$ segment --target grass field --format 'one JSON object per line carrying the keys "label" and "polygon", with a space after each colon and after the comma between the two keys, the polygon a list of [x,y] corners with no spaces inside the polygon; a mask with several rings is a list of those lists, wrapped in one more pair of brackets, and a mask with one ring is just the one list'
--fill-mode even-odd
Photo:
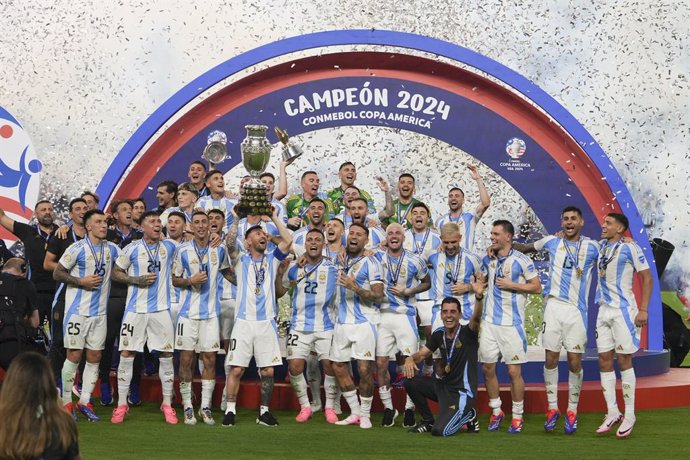
{"label": "grass field", "polygon": [[295,458],[380,458],[387,456],[409,459],[446,458],[471,455],[480,456],[509,456],[513,458],[563,458],[571,455],[575,458],[638,458],[646,454],[659,458],[668,454],[682,455],[687,449],[688,427],[690,423],[690,408],[683,408],[638,412],[635,430],[630,439],[617,440],[614,433],[599,437],[593,433],[602,420],[602,414],[581,414],[579,424],[579,432],[572,436],[563,435],[561,419],[556,432],[546,434],[543,429],[543,416],[534,414],[527,414],[523,434],[511,435],[504,432],[486,432],[486,414],[482,414],[480,434],[461,433],[449,438],[437,438],[427,434],[410,434],[400,426],[401,417],[393,428],[380,428],[380,414],[374,414],[374,428],[366,431],[356,427],[340,427],[327,424],[319,413],[307,424],[299,424],[294,421],[294,413],[280,412],[275,414],[281,424],[276,429],[255,425],[256,411],[240,410],[237,425],[232,428],[220,427],[221,415],[216,413],[216,426],[165,425],[156,404],[148,403],[130,410],[130,415],[123,425],[111,425],[107,408],[95,408],[104,420],[98,423],[87,423],[83,418],[78,422],[81,451],[85,459],[132,459]]}

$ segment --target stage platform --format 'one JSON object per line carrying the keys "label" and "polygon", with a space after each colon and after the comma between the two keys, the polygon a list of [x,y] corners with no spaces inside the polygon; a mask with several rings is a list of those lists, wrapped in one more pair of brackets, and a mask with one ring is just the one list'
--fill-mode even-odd
{"label": "stage platform", "polygon": [[[636,392],[636,407],[643,410],[690,406],[690,368],[674,368],[661,375],[642,377],[638,377]],[[599,381],[585,381],[581,392],[579,412],[604,412],[606,408]],[[526,385],[525,402],[524,407],[526,413],[545,413],[547,406],[543,383],[531,383]],[[298,411],[299,406],[289,383],[278,380],[275,386],[271,407],[275,409],[293,410]],[[258,408],[260,401],[260,389],[257,380],[248,379],[242,382],[237,405],[244,408]],[[162,396],[158,377],[142,377],[141,392],[142,399],[148,401],[160,401]],[[393,387],[392,391],[395,407],[402,411],[405,403],[405,395],[403,389]],[[488,412],[488,400],[484,387],[480,384],[478,402],[478,407],[481,412]],[[559,403],[564,413],[567,405],[567,383],[559,383]],[[504,410],[509,410],[511,399],[509,385],[501,385],[501,394]],[[218,377],[213,399],[215,407],[219,404],[225,380]],[[383,410],[376,390],[375,390],[373,409],[376,413]],[[201,385],[197,376],[193,385],[195,397],[199,400]],[[620,380],[617,387],[619,405],[623,408]],[[116,379],[114,371],[111,375],[111,383],[115,389]],[[181,403],[176,391],[176,404]]]}

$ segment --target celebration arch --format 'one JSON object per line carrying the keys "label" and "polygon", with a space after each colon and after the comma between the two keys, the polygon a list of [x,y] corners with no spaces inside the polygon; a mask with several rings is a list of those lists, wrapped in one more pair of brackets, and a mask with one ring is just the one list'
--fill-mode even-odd
{"label": "celebration arch", "polygon": [[[625,184],[604,151],[581,124],[553,98],[524,77],[493,60],[458,45],[415,34],[374,30],[344,30],[314,33],[273,42],[230,59],[196,78],[165,102],[137,130],[113,160],[97,190],[105,202],[118,197],[142,195],[152,201],[156,183],[166,179],[186,180],[187,165],[200,157],[208,133],[216,128],[227,133],[231,157],[218,167],[227,171],[240,161],[239,144],[245,135],[244,124],[263,124],[287,129],[292,136],[328,127],[364,125],[404,129],[441,140],[476,157],[507,181],[529,204],[550,233],[560,228],[560,210],[570,203],[582,208],[586,218],[585,235],[599,235],[601,218],[610,211],[623,212],[630,218],[630,233],[647,255],[655,281],[649,312],[649,324],[643,336],[643,348],[659,351],[664,347],[659,286],[651,248],[640,215]],[[312,49],[324,49],[318,56],[299,57],[250,74],[219,90],[185,112],[185,107],[217,84],[265,61]],[[341,51],[354,45],[379,45],[396,51]],[[590,309],[590,326],[597,315]]]}

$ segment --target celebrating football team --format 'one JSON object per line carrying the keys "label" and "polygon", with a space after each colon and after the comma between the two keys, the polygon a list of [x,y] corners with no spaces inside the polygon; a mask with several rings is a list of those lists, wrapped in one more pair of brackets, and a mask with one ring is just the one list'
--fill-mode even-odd
{"label": "celebrating football team", "polygon": [[[476,165],[468,164],[463,172],[476,184],[475,209],[465,209],[465,191],[453,185],[447,194],[448,213],[433,220],[429,205],[416,197],[417,178],[403,170],[395,183],[376,177],[383,207],[376,208],[374,195],[356,186],[357,168],[351,161],[342,162],[328,192],[315,170],[300,171],[299,193],[287,197],[286,161],[281,162],[279,179],[267,172],[261,176],[272,212],[238,212],[245,180],[235,193],[226,189],[224,173],[196,160],[188,169],[188,182],[163,181],[156,188],[157,208],[147,211],[144,199],[119,199],[101,211],[97,195],[87,191],[69,203],[69,224],[57,226],[51,202],[38,201],[32,226],[14,221],[0,209],[0,224],[23,243],[25,264],[8,263],[4,278],[27,276],[33,283],[32,292],[19,305],[14,322],[42,322],[50,361],[65,409],[74,418],[100,421],[93,401],[112,407],[111,422],[117,425],[137,416],[141,373],[159,375],[162,420],[177,425],[176,401],[181,401],[181,422],[213,425],[217,357],[225,359],[220,409],[223,428],[246,422],[237,412],[243,377],[255,362],[259,379],[260,407],[255,423],[271,428],[280,425],[270,409],[277,369],[286,363],[287,376],[300,407],[294,420],[307,424],[320,410],[329,424],[372,428],[372,404],[377,394],[383,408],[382,427],[394,427],[399,414],[407,431],[445,436],[479,431],[479,410],[489,410],[487,430],[519,434],[523,429],[525,385],[522,372],[528,357],[525,309],[530,299],[543,293],[543,321],[540,337],[544,353],[543,375],[547,405],[544,430],[555,431],[560,418],[566,435],[578,431],[578,405],[583,384],[583,353],[596,345],[606,416],[595,432],[629,436],[635,424],[635,373],[632,356],[640,346],[640,331],[647,321],[653,278],[642,250],[629,238],[627,216],[613,211],[604,216],[599,241],[583,236],[583,212],[564,202],[559,233],[531,242],[517,239],[514,225],[505,218],[490,224],[489,247],[478,247],[475,229],[493,200]],[[567,412],[559,412],[559,362],[567,361]],[[596,343],[587,343],[591,285],[596,286]],[[499,361],[508,368],[510,405],[502,401],[497,369]],[[478,407],[478,372],[482,371],[489,407]],[[615,359],[620,372],[624,408],[621,412],[616,397]],[[110,375],[113,352],[118,356],[116,387],[111,389]],[[3,316],[2,341],[11,343],[13,330]],[[545,253],[549,261],[541,268],[528,254]],[[3,368],[15,357],[3,343]],[[195,398],[193,383],[198,368],[201,398]],[[641,282],[641,295],[632,294],[635,272]],[[396,408],[394,393],[404,393],[405,405]],[[432,414],[428,401],[438,401],[438,414]]]}

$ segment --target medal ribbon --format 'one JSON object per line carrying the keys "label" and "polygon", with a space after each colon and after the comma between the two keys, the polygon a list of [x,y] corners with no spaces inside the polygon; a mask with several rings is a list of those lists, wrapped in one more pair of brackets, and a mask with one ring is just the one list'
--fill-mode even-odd
{"label": "medal ribbon", "polygon": [[311,270],[307,271],[305,269],[305,274],[301,277],[297,279],[294,283],[297,284],[301,281],[306,278],[309,278],[318,268],[323,262],[323,258],[319,263],[314,266]]}
{"label": "medal ribbon", "polygon": [[391,281],[392,285],[397,285],[404,259],[406,253],[403,251],[400,256],[398,264],[394,266],[392,262],[392,258],[386,252],[388,270],[388,274]]}
{"label": "medal ribbon", "polygon": [[497,264],[496,271],[494,277],[494,284],[498,276],[499,278],[499,273],[501,273],[500,277],[504,276],[502,272],[503,271],[503,267],[507,259],[512,255],[514,250],[512,249],[511,249],[508,255],[501,260],[501,258],[497,258]]}
{"label": "medal ribbon", "polygon": [[427,228],[425,232],[424,236],[420,247],[417,243],[417,234],[413,232],[413,242],[416,254],[421,255],[423,252],[427,241],[430,234],[430,228]]}
{"label": "medal ribbon", "polygon": [[456,256],[456,260],[454,268],[452,273],[451,274],[451,280],[453,284],[456,284],[458,279],[463,257],[463,252],[462,248],[459,248],[459,252]]}
{"label": "medal ribbon", "polygon": [[252,264],[255,275],[255,279],[256,289],[259,290],[261,289],[264,281],[265,274],[263,266],[265,257],[265,254],[262,254],[262,258],[257,268],[256,262],[252,259]]}
{"label": "medal ribbon", "polygon": [[407,221],[407,217],[411,209],[412,205],[412,201],[408,204],[404,214],[401,215],[401,204],[399,199],[396,205],[396,214],[398,221],[401,225],[405,225]]}
{"label": "medal ribbon", "polygon": [[193,239],[192,241],[193,247],[197,256],[200,268],[200,271],[204,272],[208,272],[208,268],[204,265],[203,260],[204,258],[207,254],[209,250],[209,246],[207,245],[202,252],[196,244],[196,243]]}
{"label": "medal ribbon", "polygon": [[[609,245],[607,241],[601,249],[599,260],[599,266],[600,270],[605,271],[609,263],[611,262],[615,255],[622,242],[620,239],[613,247],[610,252],[608,251]],[[610,254],[610,257],[606,258],[607,254]]]}
{"label": "medal ribbon", "polygon": [[446,369],[447,373],[450,366],[453,354],[455,349],[455,345],[459,336],[459,334],[461,327],[458,323],[457,330],[454,337],[450,347],[448,347],[447,342],[445,331],[443,336],[444,340],[444,344],[446,345],[447,357],[447,364]]}
{"label": "medal ribbon", "polygon": [[93,245],[87,235],[85,239],[94,259],[95,267],[94,274],[102,276],[105,274],[100,272],[104,270],[103,264],[104,256],[104,245],[101,241],[100,248],[100,258],[96,256],[96,251]]}
{"label": "medal ribbon", "polygon": [[148,246],[142,238],[142,243],[146,251],[148,257],[149,263],[148,269],[147,269],[149,273],[154,273],[157,267],[159,269],[158,256],[161,243],[159,241],[156,245],[155,253],[152,254]]}
{"label": "medal ribbon", "polygon": [[571,250],[565,239],[563,239],[563,243],[567,252],[567,256],[573,265],[579,273],[580,269],[578,265],[579,261],[579,253],[582,241],[582,237],[580,237],[577,242],[574,257]]}
{"label": "medal ribbon", "polygon": [[364,256],[360,256],[355,259],[351,264],[350,261],[351,260],[349,256],[347,256],[345,261],[346,265],[344,268],[345,273],[347,274],[352,267],[353,267],[360,261],[364,258]]}

